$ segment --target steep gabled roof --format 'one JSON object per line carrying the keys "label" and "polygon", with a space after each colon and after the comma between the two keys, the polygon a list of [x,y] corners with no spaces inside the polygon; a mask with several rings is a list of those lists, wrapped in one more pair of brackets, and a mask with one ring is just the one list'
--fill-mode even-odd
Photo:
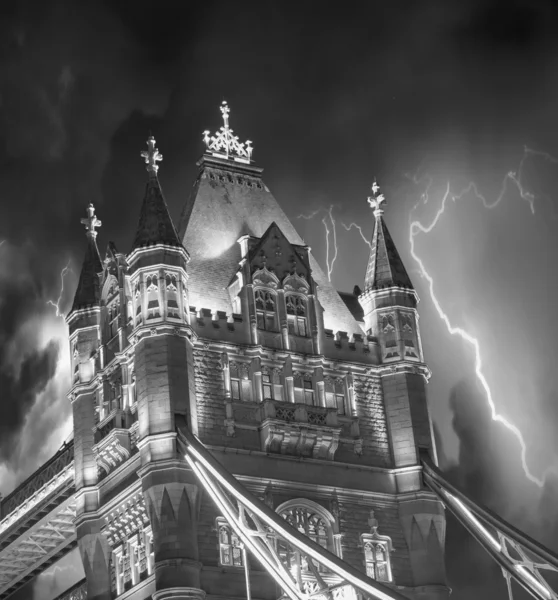
{"label": "steep gabled roof", "polygon": [[[232,309],[227,288],[232,276],[237,272],[241,257],[238,239],[245,234],[260,238],[274,221],[291,244],[301,246],[305,244],[261,178],[262,168],[217,157],[205,155],[198,163],[200,170],[194,189],[184,207],[179,228],[180,236],[190,255],[188,284],[190,304],[199,308],[205,307],[230,313]],[[361,328],[310,252],[309,259],[312,277],[318,286],[318,298],[324,310],[325,327],[337,331],[362,334]]]}
{"label": "steep gabled roof", "polygon": [[96,242],[94,238],[89,238],[77,288],[75,294],[71,311],[88,306],[99,304],[100,296],[100,291],[99,274],[103,269],[99,253]]}
{"label": "steep gabled roof", "polygon": [[413,289],[413,286],[380,211],[375,216],[375,225],[371,250],[365,277],[364,288],[364,292],[374,289],[379,289],[394,286]]}

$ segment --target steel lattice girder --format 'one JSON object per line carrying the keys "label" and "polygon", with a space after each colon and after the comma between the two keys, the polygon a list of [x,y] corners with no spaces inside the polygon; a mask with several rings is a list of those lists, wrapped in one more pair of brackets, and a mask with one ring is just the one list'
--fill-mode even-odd
{"label": "steel lattice girder", "polygon": [[[424,479],[429,488],[435,493],[450,511],[501,567],[507,579],[511,577],[537,600],[558,600],[558,594],[543,577],[539,571],[545,570],[558,573],[558,556],[538,542],[527,536],[485,507],[472,501],[462,492],[447,482],[438,468],[427,458],[423,458]],[[512,556],[510,550],[517,555]]]}
{"label": "steel lattice girder", "polygon": [[[337,596],[334,591],[349,586],[359,590],[368,596],[382,600],[407,600],[405,596],[388,586],[371,579],[309,538],[292,527],[264,503],[246,490],[211,454],[185,427],[178,430],[178,439],[185,453],[185,458],[210,496],[214,501],[246,547],[274,578],[292,600],[303,600],[324,595],[329,598]],[[316,591],[303,591],[296,577],[285,567],[277,553],[274,542],[275,538],[280,538],[305,556],[309,567],[315,577],[318,587]],[[337,576],[337,582],[327,583],[316,568],[314,563],[318,563]]]}

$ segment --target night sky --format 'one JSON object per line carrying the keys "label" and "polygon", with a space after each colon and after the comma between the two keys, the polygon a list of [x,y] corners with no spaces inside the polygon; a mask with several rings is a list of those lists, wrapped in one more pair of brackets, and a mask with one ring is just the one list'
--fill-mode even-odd
{"label": "night sky", "polygon": [[[62,268],[68,265],[59,307],[69,310],[87,240],[80,220],[92,201],[103,224],[98,239],[102,255],[110,239],[123,252],[130,250],[146,179],[140,153],[151,130],[164,157],[159,176],[175,223],[189,194],[203,148],[202,132],[222,125],[218,108],[225,98],[231,107],[230,125],[242,140],[253,140],[255,164],[264,167],[264,180],[325,268],[326,230],[322,221],[330,207],[339,248],[331,279],[338,290],[350,291],[363,281],[369,249],[357,230],[342,227],[355,221],[369,238],[374,220],[366,199],[375,176],[387,198],[385,218],[420,297],[421,333],[427,361],[433,373],[428,393],[437,432],[441,465],[453,483],[556,551],[558,478],[551,475],[542,490],[524,477],[518,440],[501,424],[492,422],[485,394],[476,378],[473,346],[450,334],[434,307],[427,283],[411,253],[410,222],[432,223],[448,185],[456,196],[473,181],[491,208],[470,192],[450,201],[432,232],[415,236],[415,251],[434,281],[434,292],[451,322],[478,338],[484,369],[497,411],[521,428],[526,441],[528,469],[537,477],[558,464],[558,370],[556,366],[558,331],[557,217],[558,147],[558,4],[532,1],[453,0],[393,2],[343,3],[202,2],[198,3],[158,2],[3,2],[0,28],[0,491],[7,493],[55,451],[70,433],[69,354],[65,322],[57,313]],[[502,574],[449,518],[447,564],[453,598],[507,598]],[[327,215],[331,244],[334,229]]]}

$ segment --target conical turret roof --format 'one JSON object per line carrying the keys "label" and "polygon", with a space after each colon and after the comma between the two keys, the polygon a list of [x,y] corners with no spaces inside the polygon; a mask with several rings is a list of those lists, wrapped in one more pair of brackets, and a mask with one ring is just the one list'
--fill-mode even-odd
{"label": "conical turret roof", "polygon": [[372,189],[374,195],[368,199],[374,210],[375,222],[370,254],[364,284],[364,292],[371,290],[391,287],[414,288],[384,220],[381,205],[384,201],[384,195],[379,193],[379,187],[375,182]]}
{"label": "conical turret roof", "polygon": [[173,246],[182,246],[173,223],[157,177],[158,166],[157,162],[162,160],[162,156],[155,147],[155,139],[151,135],[147,141],[149,150],[141,153],[147,164],[147,169],[149,176],[141,209],[139,221],[132,249],[158,244],[165,244]]}

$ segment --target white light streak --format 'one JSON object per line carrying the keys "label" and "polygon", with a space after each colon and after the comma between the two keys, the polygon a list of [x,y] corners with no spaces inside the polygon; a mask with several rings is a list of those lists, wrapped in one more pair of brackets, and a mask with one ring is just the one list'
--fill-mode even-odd
{"label": "white light streak", "polygon": [[[338,249],[336,227],[336,222],[333,216],[333,211],[334,205],[330,205],[329,209],[321,208],[307,214],[301,214],[296,218],[302,218],[310,221],[323,211],[323,212],[327,213],[323,216],[322,221],[326,234],[326,264],[328,280],[330,283],[334,265],[338,255]],[[334,249],[330,249],[332,245]],[[330,259],[330,254],[332,255]]]}
{"label": "white light streak", "polygon": [[70,265],[71,259],[69,259],[67,264],[62,270],[60,274],[61,282],[61,286],[59,296],[56,302],[52,300],[47,300],[47,304],[53,306],[56,310],[56,317],[64,318],[64,313],[61,311],[60,304],[62,302],[64,293],[64,280],[66,275],[70,272],[72,272]]}

